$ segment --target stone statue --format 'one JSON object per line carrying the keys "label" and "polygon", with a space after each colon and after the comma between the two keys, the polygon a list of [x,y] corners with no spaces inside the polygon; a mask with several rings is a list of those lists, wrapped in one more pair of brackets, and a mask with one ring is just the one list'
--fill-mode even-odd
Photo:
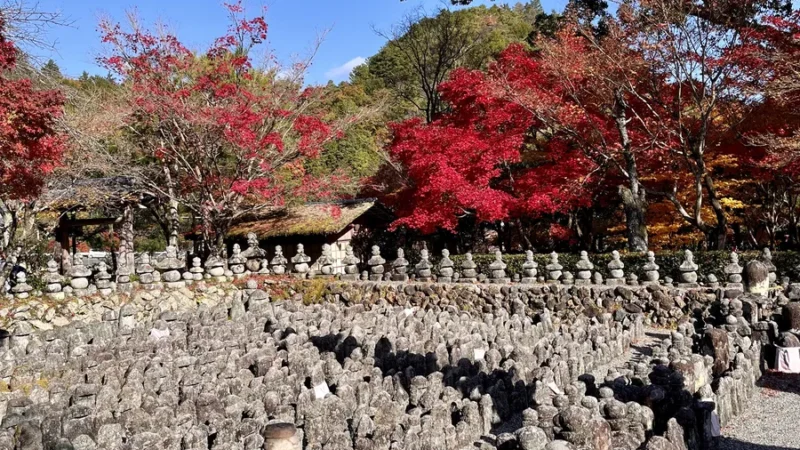
{"label": "stone statue", "polygon": [[212,255],[205,261],[205,276],[209,278],[213,278],[219,281],[225,281],[225,276],[224,261],[220,257],[216,255]]}
{"label": "stone statue", "polygon": [[344,280],[357,281],[359,274],[358,269],[358,265],[360,262],[359,258],[355,256],[352,246],[348,244],[345,250],[345,256],[342,261],[344,268],[345,274],[340,277]]}
{"label": "stone statue", "polygon": [[94,279],[95,285],[101,295],[105,297],[111,294],[114,286],[110,280],[112,276],[108,273],[106,264],[104,261],[100,261],[97,266],[97,273],[94,274]]}
{"label": "stone statue", "polygon": [[235,276],[240,277],[244,275],[245,269],[245,264],[248,260],[241,255],[241,249],[238,243],[233,245],[232,254],[228,261],[230,270]]}
{"label": "stone statue", "polygon": [[402,281],[400,282],[408,281],[409,277],[407,272],[409,263],[404,256],[404,251],[402,248],[398,248],[397,253],[397,257],[392,263],[392,281]]}
{"label": "stone statue", "polygon": [[146,290],[150,290],[155,288],[155,278],[153,274],[154,269],[151,263],[149,252],[145,252],[141,254],[139,265],[136,266],[136,272],[139,278],[139,282],[141,287]]}
{"label": "stone statue", "polygon": [[588,253],[585,251],[581,251],[579,260],[576,264],[576,276],[575,284],[590,284],[591,282],[592,271],[594,266],[588,258]]}
{"label": "stone statue", "polygon": [[62,284],[65,278],[58,273],[58,264],[55,260],[51,259],[47,263],[46,271],[43,275],[43,280],[46,285],[46,291],[51,298],[56,299],[63,299],[64,296]]}
{"label": "stone statue", "polygon": [[554,250],[550,255],[551,262],[546,265],[545,269],[548,273],[548,282],[553,283],[559,283],[563,273],[562,272],[563,267],[559,263],[559,258],[557,253]]}
{"label": "stone statue", "polygon": [[732,252],[730,256],[730,261],[724,268],[724,272],[727,277],[727,282],[725,285],[725,298],[736,298],[743,294],[744,290],[744,286],[742,282],[742,273],[744,269],[739,263],[739,258],[737,252]]}
{"label": "stone statue", "polygon": [[261,266],[261,261],[267,257],[267,252],[263,249],[259,247],[259,243],[257,235],[250,231],[247,235],[247,248],[241,252],[241,257],[246,259],[246,269],[253,273],[260,271]]}
{"label": "stone statue", "polygon": [[429,253],[427,249],[423,249],[420,255],[421,259],[415,266],[416,280],[422,282],[427,282],[431,281],[432,277],[432,265],[429,260]]}
{"label": "stone statue", "polygon": [[455,265],[449,257],[450,253],[448,249],[442,249],[442,258],[439,264],[438,274],[439,276],[437,280],[439,282],[453,282],[454,266]]}
{"label": "stone statue", "polygon": [[462,262],[460,267],[461,271],[459,281],[465,283],[477,283],[477,273],[476,269],[477,265],[473,262],[473,256],[471,252],[467,252],[465,256],[465,260]]}
{"label": "stone statue", "polygon": [[385,269],[384,265],[386,261],[380,254],[380,247],[374,244],[371,248],[371,256],[367,262],[369,269],[370,273],[369,278],[372,281],[382,281]]}
{"label": "stone statue", "polygon": [[[70,285],[74,291],[72,292],[76,295],[80,296],[88,294],[87,288],[89,287],[89,282],[88,278],[92,275],[92,271],[85,267],[83,259],[80,255],[76,255],[73,259],[73,266],[70,271],[70,276],[71,278]],[[151,273],[152,271],[152,267],[150,267]]]}
{"label": "stone statue", "polygon": [[769,248],[763,248],[761,255],[761,260],[766,266],[769,273],[769,281],[770,285],[775,285],[777,278],[776,271],[776,267],[772,261],[773,257]]}
{"label": "stone statue", "polygon": [[333,263],[334,263],[330,244],[325,243],[322,247],[322,252],[320,256],[317,260],[314,265],[314,275],[317,276],[329,277],[333,275]]}
{"label": "stone statue", "polygon": [[165,258],[158,262],[156,266],[161,273],[162,280],[166,282],[166,286],[173,289],[183,287],[186,285],[181,280],[182,278],[180,270],[184,269],[185,265],[184,261],[178,258],[177,248],[173,246],[167,246]]}
{"label": "stone statue", "polygon": [[265,258],[259,261],[259,267],[258,274],[265,275],[270,273],[269,264],[268,260]]}
{"label": "stone statue", "polygon": [[620,255],[618,251],[614,250],[612,253],[612,260],[608,263],[607,267],[609,270],[609,277],[605,281],[605,285],[615,286],[624,284],[624,263],[620,259]]}
{"label": "stone statue", "polygon": [[291,258],[291,262],[293,263],[292,269],[293,275],[299,278],[305,278],[309,270],[309,263],[311,259],[304,252],[304,244],[297,244],[297,250],[296,255]]}
{"label": "stone statue", "polygon": [[527,250],[525,254],[526,254],[526,259],[522,266],[522,275],[521,282],[527,284],[531,284],[536,282],[537,271],[538,265],[534,260],[534,255],[531,250]]}
{"label": "stone statue", "polygon": [[22,271],[17,272],[15,280],[16,282],[15,286],[11,288],[11,292],[16,298],[20,299],[24,299],[29,297],[33,287],[27,284],[27,275],[25,271],[21,270]]}
{"label": "stone statue", "polygon": [[279,275],[286,274],[286,265],[288,264],[288,260],[284,257],[281,245],[275,245],[275,254],[270,263],[272,273]]}
{"label": "stone statue", "polygon": [[575,282],[573,274],[569,271],[564,271],[561,280],[562,284],[567,285],[573,285]]}
{"label": "stone statue", "polygon": [[681,281],[679,284],[680,287],[698,287],[697,280],[698,277],[696,272],[698,268],[697,264],[693,261],[693,253],[688,249],[684,251],[684,261],[679,267]]}
{"label": "stone statue", "polygon": [[643,267],[645,278],[644,284],[658,284],[660,276],[659,271],[658,273],[659,267],[655,262],[655,257],[654,252],[648,250],[647,255],[647,262]]}
{"label": "stone statue", "polygon": [[495,250],[495,259],[489,266],[491,273],[490,283],[494,283],[503,284],[510,283],[511,279],[507,277],[505,270],[508,265],[503,261],[502,256],[502,252],[499,250]]}

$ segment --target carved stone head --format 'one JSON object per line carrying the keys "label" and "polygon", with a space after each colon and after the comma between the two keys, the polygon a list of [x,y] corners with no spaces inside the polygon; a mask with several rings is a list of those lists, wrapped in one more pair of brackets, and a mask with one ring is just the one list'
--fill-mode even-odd
{"label": "carved stone head", "polygon": [[247,235],[247,241],[248,247],[253,248],[259,247],[258,246],[258,238],[256,234],[250,231]]}

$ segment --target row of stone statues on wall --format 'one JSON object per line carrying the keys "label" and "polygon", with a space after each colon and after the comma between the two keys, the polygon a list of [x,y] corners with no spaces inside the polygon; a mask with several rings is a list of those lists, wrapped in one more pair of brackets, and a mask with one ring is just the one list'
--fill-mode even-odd
{"label": "row of stone statues on wall", "polygon": [[[256,236],[252,234],[248,236],[248,246],[243,252],[238,244],[233,245],[232,256],[225,260],[219,257],[211,257],[203,264],[199,257],[194,257],[189,264],[179,256],[176,247],[168,246],[165,255],[156,261],[151,261],[149,253],[142,253],[135,267],[120,266],[114,277],[104,262],[99,263],[94,271],[87,268],[81,256],[75,256],[72,266],[66,276],[59,275],[57,262],[50,261],[42,278],[46,293],[57,298],[70,294],[81,296],[96,293],[107,295],[114,291],[128,292],[135,280],[143,289],[179,288],[204,279],[224,281],[253,274],[289,275],[298,278],[338,278],[346,280],[443,282],[480,283],[553,283],[569,285],[646,285],[663,284],[686,288],[699,287],[697,269],[692,251],[685,250],[677,282],[668,277],[662,278],[653,252],[647,252],[647,261],[641,269],[642,280],[632,271],[625,273],[625,266],[617,251],[612,252],[605,280],[590,260],[587,252],[583,251],[571,272],[563,267],[556,252],[550,253],[550,262],[542,267],[534,260],[533,252],[527,251],[521,274],[508,275],[501,251],[497,251],[488,267],[489,273],[480,273],[471,253],[467,253],[459,265],[453,261],[448,250],[443,250],[436,264],[431,262],[428,250],[421,250],[420,261],[412,266],[405,256],[403,248],[398,249],[396,258],[389,263],[384,259],[378,246],[372,246],[371,254],[363,264],[348,244],[343,258],[334,258],[331,245],[324,244],[321,255],[313,264],[302,243],[297,245],[296,254],[290,259],[284,256],[282,246],[276,246],[273,257],[269,258],[266,250],[260,248]],[[732,295],[743,290],[743,268],[737,255],[734,251],[724,269],[727,280],[722,287]],[[755,289],[766,290],[776,279],[775,269],[769,249],[765,249],[760,258],[747,264],[758,264],[752,269],[766,274]],[[34,288],[28,284],[26,273],[20,272],[11,293],[20,298],[26,298]],[[720,287],[720,282],[713,273],[705,277],[704,286],[713,288]]]}

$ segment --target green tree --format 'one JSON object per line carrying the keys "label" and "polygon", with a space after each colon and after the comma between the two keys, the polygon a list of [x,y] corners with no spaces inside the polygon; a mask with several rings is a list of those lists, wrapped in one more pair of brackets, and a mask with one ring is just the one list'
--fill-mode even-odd
{"label": "green tree", "polygon": [[525,41],[533,30],[531,19],[541,13],[541,6],[537,2],[513,7],[504,6],[478,7],[452,11],[443,8],[429,16],[418,11],[407,16],[389,32],[378,32],[389,41],[379,52],[368,60],[366,70],[361,69],[354,72],[353,81],[365,83],[372,90],[382,87],[389,89],[400,102],[400,111],[405,110],[407,114],[420,114],[429,122],[446,108],[439,97],[438,88],[453,69],[460,67],[476,69],[485,68],[492,57],[513,42]]}
{"label": "green tree", "polygon": [[53,59],[49,59],[42,67],[41,70],[42,74],[53,79],[59,79],[63,78],[63,76],[58,65],[57,65]]}

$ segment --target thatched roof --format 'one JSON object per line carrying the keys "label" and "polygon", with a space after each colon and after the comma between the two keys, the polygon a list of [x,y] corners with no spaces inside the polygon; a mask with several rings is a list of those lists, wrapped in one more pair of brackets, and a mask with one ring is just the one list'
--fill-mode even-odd
{"label": "thatched roof", "polygon": [[264,239],[276,237],[300,235],[328,235],[340,233],[349,225],[376,206],[376,199],[368,199],[364,200],[353,200],[335,203],[310,203],[303,205],[270,210],[260,215],[257,219],[245,221],[233,226],[227,235],[234,237],[243,236],[250,232],[255,233],[259,239]]}
{"label": "thatched roof", "polygon": [[43,194],[40,199],[47,208],[53,210],[88,209],[116,205],[122,203],[139,201],[142,193],[134,179],[130,177],[118,176],[120,177],[94,178],[65,181],[55,186],[48,188]]}

